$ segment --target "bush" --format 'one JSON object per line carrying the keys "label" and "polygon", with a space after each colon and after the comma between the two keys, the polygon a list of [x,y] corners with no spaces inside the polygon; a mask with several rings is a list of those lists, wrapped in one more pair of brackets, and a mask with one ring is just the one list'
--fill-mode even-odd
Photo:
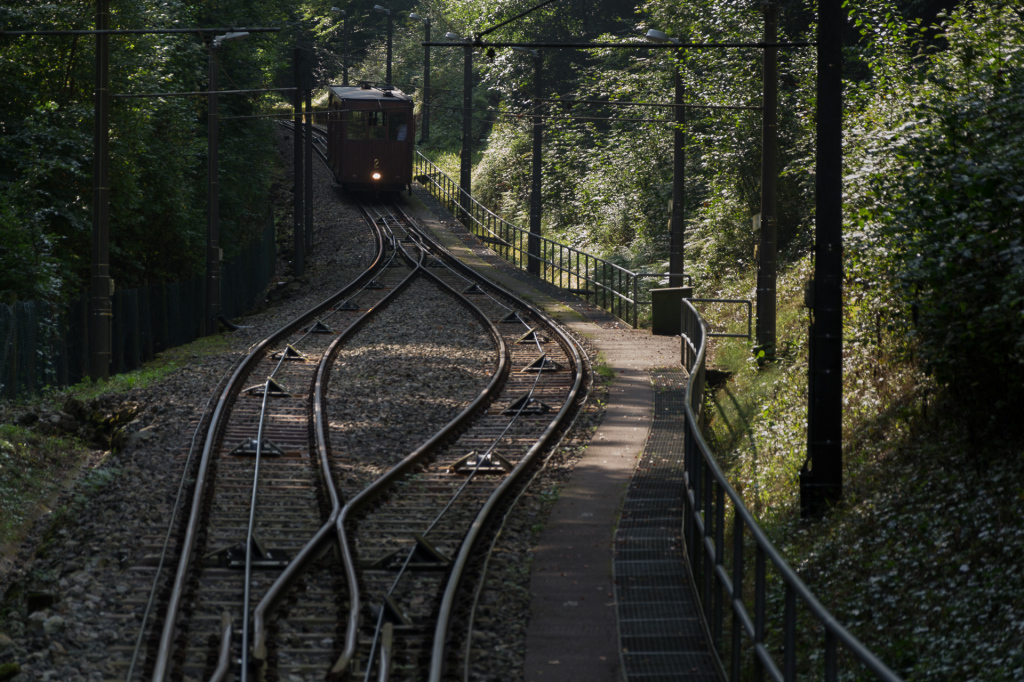
{"label": "bush", "polygon": [[915,117],[893,134],[889,153],[902,161],[897,172],[887,171],[875,177],[882,205],[881,232],[891,243],[890,255],[897,288],[911,312],[912,328],[923,361],[940,382],[964,384],[961,389],[984,384],[987,397],[1008,398],[1019,392],[1024,381],[1024,27],[1017,9],[976,3],[973,9],[960,12],[945,27],[949,48],[933,57],[920,93]]}

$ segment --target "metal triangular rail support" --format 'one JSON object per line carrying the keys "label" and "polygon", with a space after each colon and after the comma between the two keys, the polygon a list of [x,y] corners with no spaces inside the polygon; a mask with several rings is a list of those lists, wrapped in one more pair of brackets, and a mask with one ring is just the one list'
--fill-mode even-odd
{"label": "metal triangular rail support", "polygon": [[443,261],[438,258],[434,257],[428,262],[427,267],[432,268],[442,268],[447,266]]}
{"label": "metal triangular rail support", "polygon": [[419,570],[446,570],[451,564],[451,560],[424,537],[418,534],[413,534],[416,543],[409,561],[408,565],[410,569]]}
{"label": "metal triangular rail support", "polygon": [[395,601],[391,595],[385,595],[383,602],[380,607],[371,607],[375,616],[379,616],[382,609],[383,611],[383,616],[380,620],[384,623],[391,623],[395,632],[407,632],[419,630],[421,628],[415,624],[405,611]]}
{"label": "metal triangular rail support", "polygon": [[535,329],[532,328],[515,341],[515,344],[542,343],[546,342],[546,338],[538,334],[537,334]]}
{"label": "metal triangular rail support", "polygon": [[308,358],[304,354],[299,351],[291,344],[287,344],[284,351],[278,351],[271,356],[275,359],[279,359],[283,357],[286,361],[304,361]]}
{"label": "metal triangular rail support", "polygon": [[[203,561],[204,566],[238,570],[245,568],[246,556],[245,541],[243,540],[233,545],[215,550],[205,555]],[[255,569],[284,569],[290,562],[290,557],[283,550],[268,549],[259,537],[254,533],[252,537],[251,551],[252,559],[251,565]]]}
{"label": "metal triangular rail support", "polygon": [[473,451],[459,460],[450,468],[448,472],[462,475],[477,474],[494,474],[503,475],[511,472],[515,468],[509,461],[498,453],[493,451],[481,454]]}
{"label": "metal triangular rail support", "polygon": [[312,325],[304,330],[305,333],[320,334],[332,334],[333,330],[329,326],[325,325],[322,321],[318,319],[315,324]]}
{"label": "metal triangular rail support", "polygon": [[530,393],[525,393],[516,399],[503,411],[502,415],[510,415],[519,414],[536,415],[548,413],[551,408],[546,404],[531,397]]}
{"label": "metal triangular rail support", "polygon": [[484,292],[475,282],[461,292],[464,294],[483,294]]}
{"label": "metal triangular rail support", "polygon": [[[228,454],[234,456],[255,456],[257,453],[258,439],[247,439],[237,444]],[[286,456],[285,451],[269,439],[265,438],[259,444],[259,452],[261,456]]]}
{"label": "metal triangular rail support", "polygon": [[377,559],[361,563],[365,570],[399,570],[404,566],[411,570],[429,571],[434,570],[447,570],[451,564],[451,560],[419,534],[413,534],[415,544],[410,552],[408,548],[400,548],[388,553]]}
{"label": "metal triangular rail support", "polygon": [[519,312],[515,311],[511,311],[505,316],[500,320],[500,323],[525,323],[525,320],[520,316]]}
{"label": "metal triangular rail support", "polygon": [[343,302],[334,309],[335,312],[350,311],[357,311],[361,309],[356,305],[349,299]]}
{"label": "metal triangular rail support", "polygon": [[369,290],[379,290],[385,288],[383,284],[376,279],[372,279],[366,286],[365,288]]}
{"label": "metal triangular rail support", "polygon": [[255,396],[262,396],[266,393],[271,397],[291,397],[291,393],[286,390],[276,379],[269,377],[264,384],[259,384],[245,389],[243,392],[251,394]]}
{"label": "metal triangular rail support", "polygon": [[546,354],[543,354],[520,371],[524,373],[529,372],[556,371],[563,369],[560,364],[548,358]]}

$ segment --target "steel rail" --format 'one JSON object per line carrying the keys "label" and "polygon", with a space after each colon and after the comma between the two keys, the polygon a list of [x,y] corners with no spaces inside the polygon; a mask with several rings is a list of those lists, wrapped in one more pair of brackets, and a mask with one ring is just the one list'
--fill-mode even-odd
{"label": "steel rail", "polygon": [[[497,543],[512,512],[524,494],[533,484],[574,427],[581,411],[577,410],[558,439],[549,449],[543,461],[535,468],[530,478],[520,486],[515,498],[510,502],[492,539],[480,572],[481,577],[473,596],[473,602],[469,609],[468,622],[466,627],[467,635],[465,645],[465,662],[462,676],[463,682],[470,682],[471,674],[470,670],[474,620],[489,569],[490,561]],[[578,397],[578,404],[586,405],[596,378],[592,362],[585,348],[579,348],[587,368],[589,380],[586,385],[584,394]]]}
{"label": "steel rail", "polygon": [[383,239],[381,235],[375,234],[376,251],[375,259],[366,270],[338,292],[279,329],[255,346],[244,360],[236,367],[218,399],[207,433],[196,476],[189,520],[185,530],[177,570],[168,600],[167,609],[155,658],[152,681],[163,682],[168,678],[182,599],[186,588],[186,582],[199,529],[203,501],[206,491],[210,463],[214,455],[219,434],[225,424],[225,418],[237,392],[244,380],[271,346],[290,334],[293,330],[345,298],[352,289],[370,279],[381,267],[381,257],[383,253]]}
{"label": "steel rail", "polygon": [[[492,333],[498,345],[498,364],[488,384],[466,408],[421,446],[401,460],[370,485],[345,504],[335,523],[350,591],[350,610],[344,650],[331,671],[332,675],[343,673],[354,658],[357,647],[361,605],[359,584],[354,556],[345,526],[349,517],[362,509],[386,491],[396,479],[404,475],[424,458],[440,447],[444,442],[491,402],[508,376],[511,362],[506,344],[492,321],[474,304],[423,267],[422,273],[446,288],[466,303]],[[413,224],[406,214],[404,217],[409,223]]]}
{"label": "steel rail", "polygon": [[[422,255],[418,263],[406,254],[411,263],[412,272],[371,308],[363,313],[341,332],[325,351],[319,363],[313,390],[314,399],[311,405],[315,445],[320,461],[321,474],[332,505],[328,518],[317,532],[304,546],[266,592],[254,612],[253,625],[254,635],[253,658],[264,662],[267,656],[267,641],[266,622],[268,612],[275,607],[287,588],[299,577],[324,541],[328,538],[341,511],[341,501],[330,467],[326,419],[324,415],[325,393],[329,381],[330,367],[338,352],[363,325],[377,313],[382,311],[420,276],[422,269]],[[369,220],[375,231],[383,235],[386,231],[375,221]],[[394,258],[396,252],[392,251],[388,263]]]}
{"label": "steel rail", "polygon": [[[459,553],[454,561],[440,605],[436,622],[430,662],[429,678],[430,682],[440,682],[443,676],[448,634],[451,628],[455,601],[471,556],[481,538],[484,529],[501,502],[533,465],[539,454],[543,452],[553,437],[561,428],[573,409],[583,381],[582,363],[576,343],[560,327],[553,319],[528,302],[521,301],[523,307],[528,309],[548,326],[548,331],[553,333],[573,362],[575,375],[572,387],[561,408],[526,454],[490,496],[476,517],[469,531],[460,546]],[[500,291],[498,286],[456,259],[445,251],[433,238],[421,231],[421,235],[438,250],[454,260],[458,267],[478,280]]]}
{"label": "steel rail", "polygon": [[[450,497],[444,506],[420,534],[425,537],[433,530],[466,490],[475,477],[486,456],[490,455],[501,440],[516,422],[526,408],[525,400],[499,434],[479,456],[476,465],[456,491]],[[447,290],[455,297],[476,312],[491,330],[494,337],[500,344],[503,340],[493,321],[487,317],[468,299],[438,277],[424,270],[428,277],[433,278],[437,284]],[[409,564],[415,555],[416,547],[411,547],[401,567],[392,580],[391,585],[385,593],[388,597],[392,595],[400,582],[407,574]],[[380,609],[370,653],[367,660],[372,662],[378,641],[382,635],[382,631],[387,625],[384,621],[384,610]],[[542,372],[538,372],[530,389],[527,393],[528,398],[532,398],[542,377]],[[365,682],[369,682],[372,672],[372,666],[368,666],[365,677]],[[542,348],[539,339],[533,340],[539,352]]]}

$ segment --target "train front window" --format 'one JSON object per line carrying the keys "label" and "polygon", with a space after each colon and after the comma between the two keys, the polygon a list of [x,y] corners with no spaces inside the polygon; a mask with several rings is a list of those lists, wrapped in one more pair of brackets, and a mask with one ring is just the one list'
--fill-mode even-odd
{"label": "train front window", "polygon": [[405,141],[410,139],[408,127],[408,117],[406,113],[395,112],[390,115],[389,122],[389,134],[388,139],[394,141]]}
{"label": "train front window", "polygon": [[366,117],[366,112],[362,111],[347,111],[347,139],[352,140],[364,140],[367,136]]}
{"label": "train front window", "polygon": [[386,139],[387,125],[387,114],[383,111],[368,111],[367,124],[368,138],[380,140]]}

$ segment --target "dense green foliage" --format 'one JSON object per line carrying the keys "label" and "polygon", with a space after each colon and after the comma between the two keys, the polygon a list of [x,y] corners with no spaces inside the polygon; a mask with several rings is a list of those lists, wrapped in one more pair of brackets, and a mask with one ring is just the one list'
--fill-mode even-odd
{"label": "dense green foliage", "polygon": [[[8,247],[0,251],[0,294],[6,297],[58,300],[79,292],[87,281],[90,261],[95,38],[81,35],[11,37],[3,39],[0,74],[5,100],[0,121],[0,240]],[[193,275],[202,266],[205,237],[206,158],[206,97],[113,98],[110,116],[110,215],[111,273],[121,288],[158,280],[172,281]],[[265,221],[271,170],[271,124],[261,119],[237,119],[261,112],[258,98],[221,97],[220,182],[222,243],[228,255],[252,237]],[[205,91],[209,51],[197,34],[111,36],[110,87],[113,94]],[[194,26],[283,25],[287,19],[284,2],[220,3],[215,7],[192,3],[113,0],[111,10],[111,28],[177,28]],[[274,38],[251,36],[248,40],[227,44],[218,51],[222,87],[269,87],[278,59]],[[95,27],[95,3],[81,1],[56,4],[4,2],[0,9],[0,26],[14,30],[89,29]]]}
{"label": "dense green foliage", "polygon": [[[1019,8],[979,3],[952,16],[943,27],[943,48],[921,54],[920,64],[896,74],[903,82],[880,84],[874,98],[898,96],[905,106],[867,132],[861,152],[854,156],[859,176],[853,194],[858,225],[853,241],[858,257],[854,270],[880,289],[870,297],[877,310],[879,294],[884,295],[893,320],[908,334],[926,366],[941,382],[955,382],[968,394],[978,394],[970,387],[982,384],[986,400],[1019,397],[1024,376],[1024,78],[1024,25]],[[906,39],[886,55],[890,64],[904,63],[897,50],[908,53],[914,44]],[[886,29],[874,29],[884,37]]]}
{"label": "dense green foliage", "polygon": [[[1020,556],[1019,445],[1004,436],[1022,422],[1005,418],[1024,398],[1024,19],[1012,0],[848,0],[845,38],[845,260],[844,451],[849,515],[818,545],[795,523],[796,475],[806,456],[806,314],[798,304],[812,268],[816,56],[811,48],[779,53],[779,351],[776,361],[760,368],[741,344],[715,351],[741,369],[719,403],[709,437],[724,453],[723,464],[755,513],[804,560],[800,567],[835,598],[838,612],[887,661],[920,679],[979,679],[990,657],[1001,657],[990,679],[1021,677],[1020,591],[995,590],[1004,556]],[[755,50],[544,49],[544,106],[544,232],[637,269],[666,271],[673,156],[670,108],[676,69],[686,87],[686,267],[702,294],[753,299],[756,234],[751,219],[760,210],[760,111],[761,100],[761,55]],[[87,282],[90,250],[93,38],[64,36],[0,38],[0,298],[66,299]],[[206,101],[202,96],[114,100],[111,112],[111,265],[119,286],[187,277],[201,268],[205,229]],[[226,44],[218,54],[222,88],[290,86],[294,45],[314,57],[316,82],[341,82],[343,24],[333,5],[348,11],[350,81],[384,82],[386,16],[362,2],[113,0],[114,27],[281,25],[283,33]],[[490,33],[488,41],[641,43],[648,27],[694,42],[758,41],[762,30],[760,3],[732,0],[562,0]],[[532,59],[505,49],[473,50],[474,195],[520,225],[528,223],[534,76]],[[220,105],[222,242],[228,251],[242,244],[265,217],[274,135],[265,113],[281,98],[224,96]],[[432,20],[432,38],[475,35],[536,4],[538,0],[384,0],[394,27],[394,84],[415,95],[423,112],[423,24],[406,18],[411,10]],[[113,93],[202,91],[206,88],[208,48],[197,35],[111,37]],[[463,48],[432,48],[431,134],[425,152],[454,164],[461,136]],[[94,3],[0,0],[0,28],[91,28]],[[780,40],[814,39],[814,2],[781,1]],[[931,525],[945,497],[974,525],[964,532]],[[982,458],[969,438],[980,425],[1005,439]],[[726,305],[706,309],[712,324],[744,325]],[[914,623],[899,594],[905,580],[930,585],[914,592]],[[955,628],[982,632],[949,645],[934,633]],[[972,605],[997,597],[1010,606],[981,617]],[[967,490],[961,468],[978,461]]]}

